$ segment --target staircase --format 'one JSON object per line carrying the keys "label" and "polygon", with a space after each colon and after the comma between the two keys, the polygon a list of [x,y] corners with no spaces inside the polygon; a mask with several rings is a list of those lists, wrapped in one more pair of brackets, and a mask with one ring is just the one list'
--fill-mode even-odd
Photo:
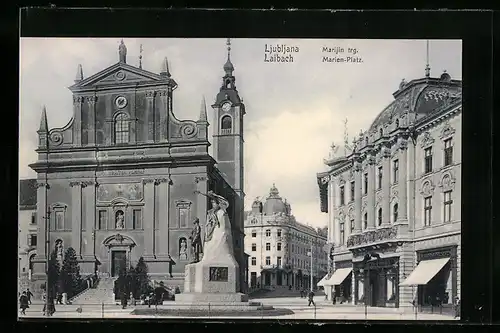
{"label": "staircase", "polygon": [[72,299],[72,303],[77,305],[84,304],[99,304],[103,303],[107,304],[114,303],[114,296],[113,291],[115,278],[103,277],[99,281],[96,288],[90,288],[86,290]]}

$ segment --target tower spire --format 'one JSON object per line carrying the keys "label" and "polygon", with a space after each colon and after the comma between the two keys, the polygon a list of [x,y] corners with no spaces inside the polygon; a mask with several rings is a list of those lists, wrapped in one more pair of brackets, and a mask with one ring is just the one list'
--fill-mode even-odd
{"label": "tower spire", "polygon": [[230,60],[231,42],[230,38],[227,38],[227,43],[226,41],[227,49],[227,60],[223,68],[227,76],[232,76],[232,72],[234,71],[234,67]]}
{"label": "tower spire", "polygon": [[202,97],[201,104],[199,120],[201,122],[206,122],[207,120],[207,113],[205,97],[204,94]]}
{"label": "tower spire", "polygon": [[119,47],[119,62],[122,63],[126,63],[126,59],[127,51],[126,44],[125,46],[124,42],[122,38]]}
{"label": "tower spire", "polygon": [[169,65],[167,57],[165,57],[162,63],[162,69],[160,75],[170,77],[171,75],[169,69]]}
{"label": "tower spire", "polygon": [[40,133],[41,132],[48,133],[48,124],[46,111],[46,107],[45,104],[42,108],[41,118],[40,125],[38,132]]}
{"label": "tower spire", "polygon": [[425,77],[428,78],[430,77],[430,73],[429,56],[429,40],[427,40],[426,43],[426,62],[425,73]]}
{"label": "tower spire", "polygon": [[143,46],[144,45],[140,44],[140,48],[139,63],[139,68],[142,69],[142,58]]}
{"label": "tower spire", "polygon": [[77,69],[76,77],[75,79],[75,83],[80,81],[83,80],[83,69],[81,64],[78,64]]}

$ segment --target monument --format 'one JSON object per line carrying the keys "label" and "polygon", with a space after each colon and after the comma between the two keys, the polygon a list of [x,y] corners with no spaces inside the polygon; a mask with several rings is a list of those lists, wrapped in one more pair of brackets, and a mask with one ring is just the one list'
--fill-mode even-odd
{"label": "monument", "polygon": [[[198,223],[194,224],[193,234],[190,238],[194,254],[194,262],[185,266],[184,293],[176,295],[176,302],[189,303],[221,303],[248,302],[248,295],[239,292],[239,266],[234,257],[231,222],[226,211],[229,205],[228,201],[221,196],[209,191],[206,196],[210,199],[212,207],[207,214],[207,220],[204,231],[204,243],[201,247],[201,229]],[[199,260],[201,251],[203,251],[203,257]]]}

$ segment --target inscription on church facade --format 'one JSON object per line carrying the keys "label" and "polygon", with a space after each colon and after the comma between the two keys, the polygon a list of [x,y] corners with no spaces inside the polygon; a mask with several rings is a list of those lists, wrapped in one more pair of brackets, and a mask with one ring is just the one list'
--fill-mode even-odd
{"label": "inscription on church facade", "polygon": [[228,267],[209,267],[209,281],[226,282],[228,281]]}
{"label": "inscription on church facade", "polygon": [[97,196],[99,201],[111,201],[116,198],[120,197],[129,200],[141,200],[143,197],[143,188],[141,184],[137,183],[132,183],[128,184],[101,184],[99,187]]}
{"label": "inscription on church facade", "polygon": [[137,169],[135,170],[113,170],[98,172],[98,177],[117,176],[127,176],[142,175],[145,173],[144,169]]}

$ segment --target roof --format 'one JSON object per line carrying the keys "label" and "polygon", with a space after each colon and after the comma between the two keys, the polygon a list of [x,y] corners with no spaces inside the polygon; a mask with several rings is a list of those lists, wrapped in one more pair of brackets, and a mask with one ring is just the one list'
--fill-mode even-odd
{"label": "roof", "polygon": [[19,194],[19,204],[20,208],[26,208],[36,206],[37,200],[37,179],[24,179],[20,181]]}
{"label": "roof", "polygon": [[407,112],[415,114],[415,119],[418,120],[432,113],[441,107],[461,97],[461,80],[451,80],[449,74],[443,73],[440,78],[425,78],[413,80],[407,83],[403,81],[400,85],[399,89],[393,94],[395,100],[388,105],[375,119],[370,127],[370,132],[375,131],[387,124],[391,123],[396,118]]}

